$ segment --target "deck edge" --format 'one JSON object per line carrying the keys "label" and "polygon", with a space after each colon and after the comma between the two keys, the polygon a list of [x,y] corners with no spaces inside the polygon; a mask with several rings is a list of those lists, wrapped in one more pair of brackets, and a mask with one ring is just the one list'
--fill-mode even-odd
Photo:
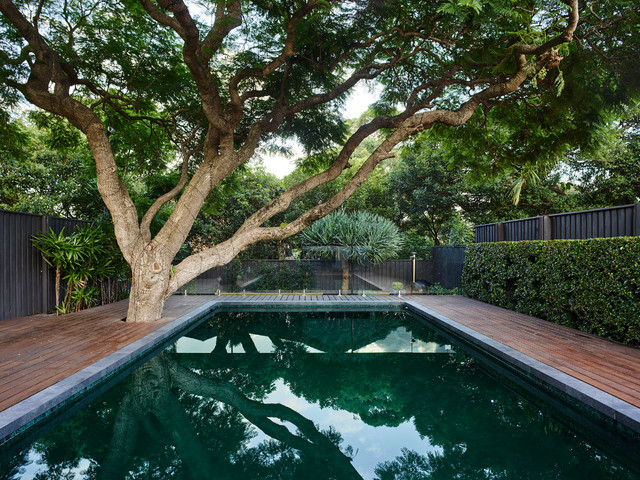
{"label": "deck edge", "polygon": [[413,301],[405,300],[405,304],[410,310],[423,315],[475,345],[487,350],[499,358],[534,376],[544,382],[614,420],[624,426],[640,434],[640,408],[626,402],[610,394],[544,363],[477,331]]}
{"label": "deck edge", "polygon": [[58,408],[78,395],[91,388],[106,377],[124,367],[167,339],[171,337],[214,309],[220,302],[216,300],[212,300],[171,321],[154,331],[90,365],[51,386],[0,412],[0,445],[40,420],[45,418]]}

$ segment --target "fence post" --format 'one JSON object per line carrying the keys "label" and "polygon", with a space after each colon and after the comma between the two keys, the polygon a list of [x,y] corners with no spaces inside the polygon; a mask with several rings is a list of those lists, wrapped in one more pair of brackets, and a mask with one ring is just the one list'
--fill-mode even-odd
{"label": "fence post", "polygon": [[633,216],[633,230],[632,234],[635,236],[640,236],[640,203],[636,203],[635,205],[634,203]]}
{"label": "fence post", "polygon": [[551,219],[548,215],[540,216],[540,234],[541,240],[552,240],[552,226]]}
{"label": "fence post", "polygon": [[496,224],[496,241],[500,242],[505,240],[505,226],[503,222],[499,222],[497,223]]}

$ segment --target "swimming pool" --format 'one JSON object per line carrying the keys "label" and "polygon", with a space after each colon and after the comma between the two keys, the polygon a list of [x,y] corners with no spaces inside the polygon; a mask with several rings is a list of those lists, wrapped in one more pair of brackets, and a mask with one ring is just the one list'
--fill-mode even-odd
{"label": "swimming pool", "polygon": [[459,478],[555,478],[570,479],[639,478],[635,459],[616,455],[616,450],[596,440],[560,408],[542,404],[512,378],[503,378],[467,352],[469,345],[441,334],[405,310],[307,311],[298,309],[258,311],[225,310],[214,314],[59,425],[45,425],[35,439],[19,438],[2,448],[0,478],[177,478],[378,478],[382,479]]}

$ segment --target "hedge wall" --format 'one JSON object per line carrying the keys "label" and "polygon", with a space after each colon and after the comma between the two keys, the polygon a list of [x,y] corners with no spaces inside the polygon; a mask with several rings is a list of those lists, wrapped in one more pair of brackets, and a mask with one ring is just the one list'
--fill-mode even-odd
{"label": "hedge wall", "polygon": [[463,271],[463,288],[466,295],[476,299],[636,346],[640,346],[640,237],[617,237],[603,239],[505,242],[475,244],[467,246]]}

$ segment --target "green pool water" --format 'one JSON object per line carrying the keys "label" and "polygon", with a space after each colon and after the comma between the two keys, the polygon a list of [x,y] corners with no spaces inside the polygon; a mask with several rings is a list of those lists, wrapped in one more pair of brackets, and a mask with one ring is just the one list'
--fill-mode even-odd
{"label": "green pool water", "polygon": [[91,479],[393,479],[397,480],[442,479],[639,479],[637,463],[571,428],[572,422],[551,409],[541,408],[458,347],[455,339],[447,339],[403,311],[307,312],[229,312],[217,313],[56,426],[47,425],[37,440],[22,439],[1,448],[0,480]]}

